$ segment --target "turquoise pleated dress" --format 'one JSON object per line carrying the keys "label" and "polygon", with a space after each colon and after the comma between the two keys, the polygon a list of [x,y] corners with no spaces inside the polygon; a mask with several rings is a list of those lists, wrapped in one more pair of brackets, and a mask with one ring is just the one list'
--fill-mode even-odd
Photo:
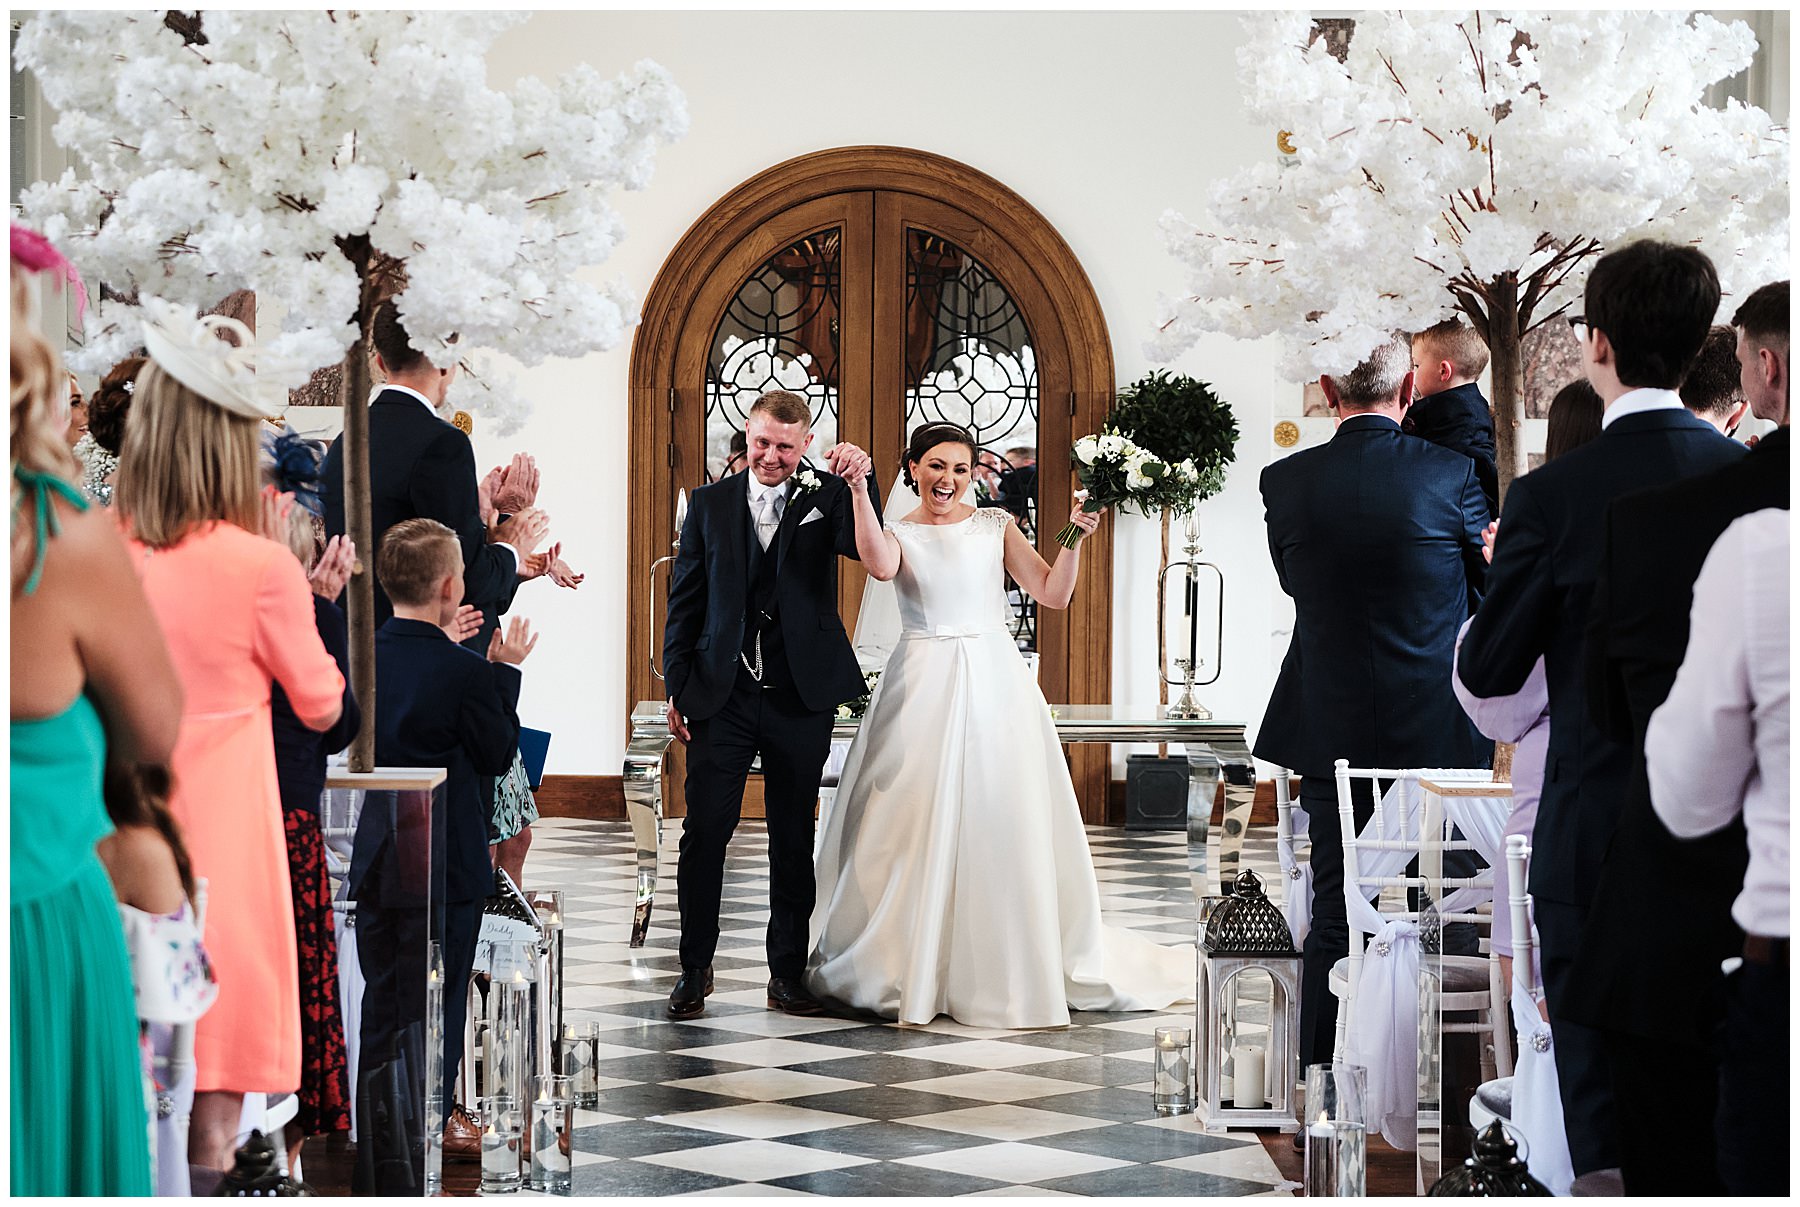
{"label": "turquoise pleated dress", "polygon": [[[152,1191],[147,1119],[130,964],[114,895],[94,844],[112,829],[101,798],[106,736],[94,706],[83,695],[54,717],[11,721],[11,1032],[10,1189],[13,1196],[148,1195]],[[15,468],[15,476],[35,498],[37,562],[24,590],[35,591],[46,544],[56,530],[51,492],[84,509],[80,494],[59,480]]]}

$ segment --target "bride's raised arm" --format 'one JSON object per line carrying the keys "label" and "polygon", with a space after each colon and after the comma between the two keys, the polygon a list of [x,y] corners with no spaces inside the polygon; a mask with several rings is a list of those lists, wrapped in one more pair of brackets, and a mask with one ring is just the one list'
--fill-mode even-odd
{"label": "bride's raised arm", "polygon": [[827,457],[832,470],[844,478],[850,493],[855,530],[857,555],[867,572],[878,581],[891,581],[898,572],[901,555],[898,540],[884,529],[868,491],[872,459],[855,445],[840,443],[828,452]]}
{"label": "bride's raised arm", "polygon": [[[1023,532],[1014,523],[1006,525],[1004,559],[1006,571],[1022,589],[1042,606],[1060,610],[1067,607],[1072,598],[1079,569],[1079,545],[1059,551],[1054,565],[1046,563]],[[1082,501],[1076,500],[1069,519],[1086,534],[1091,534],[1098,525],[1099,514],[1082,511]]]}

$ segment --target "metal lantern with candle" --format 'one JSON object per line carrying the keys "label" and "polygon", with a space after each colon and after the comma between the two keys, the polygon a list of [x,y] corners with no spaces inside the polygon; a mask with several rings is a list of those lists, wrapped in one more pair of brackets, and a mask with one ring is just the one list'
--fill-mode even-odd
{"label": "metal lantern with candle", "polygon": [[[1206,1129],[1276,1128],[1285,1133],[1298,1132],[1296,1046],[1301,958],[1279,908],[1269,901],[1255,872],[1245,869],[1235,878],[1232,894],[1218,901],[1207,913],[1201,947],[1201,982],[1197,1009],[1200,1038],[1205,1048],[1200,1085],[1200,1113]],[[1232,1027],[1238,990],[1245,974],[1260,974],[1271,984],[1267,1048],[1241,1044]],[[1228,1102],[1223,1083],[1228,1056],[1234,1067],[1232,1096]]]}

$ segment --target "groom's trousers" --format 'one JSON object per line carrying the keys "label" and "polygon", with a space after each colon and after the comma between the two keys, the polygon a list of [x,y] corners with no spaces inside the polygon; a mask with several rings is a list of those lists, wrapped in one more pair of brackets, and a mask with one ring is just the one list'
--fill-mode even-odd
{"label": "groom's trousers", "polygon": [[767,934],[767,961],[772,977],[797,978],[804,972],[815,892],[812,857],[814,821],[821,775],[829,752],[833,713],[809,710],[791,687],[762,688],[742,672],[725,706],[712,717],[690,722],[691,739],[687,747],[686,808],[677,875],[681,927],[680,958],[683,967],[702,968],[711,965],[719,936],[719,917],[727,846],[739,820],[746,779],[754,759],[761,754],[769,853],[770,919]]}

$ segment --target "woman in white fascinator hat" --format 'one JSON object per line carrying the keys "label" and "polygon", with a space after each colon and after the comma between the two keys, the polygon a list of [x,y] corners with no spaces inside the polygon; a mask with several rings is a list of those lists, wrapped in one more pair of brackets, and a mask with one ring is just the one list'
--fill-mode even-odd
{"label": "woman in white fascinator hat", "polygon": [[283,391],[258,381],[254,337],[242,323],[145,298],[144,343],[150,358],[138,379],[122,445],[115,498],[147,596],[168,641],[185,696],[170,807],[185,833],[195,877],[208,883],[207,944],[221,989],[216,1003],[195,1027],[196,1082],[189,1145],[192,1164],[229,1169],[245,1092],[287,1093],[300,1086],[301,1032],[295,932],[270,720],[270,683],[280,682],[301,722],[318,731],[329,728],[341,714],[344,679],[317,634],[307,577],[287,547],[260,535],[259,427],[280,412]]}

